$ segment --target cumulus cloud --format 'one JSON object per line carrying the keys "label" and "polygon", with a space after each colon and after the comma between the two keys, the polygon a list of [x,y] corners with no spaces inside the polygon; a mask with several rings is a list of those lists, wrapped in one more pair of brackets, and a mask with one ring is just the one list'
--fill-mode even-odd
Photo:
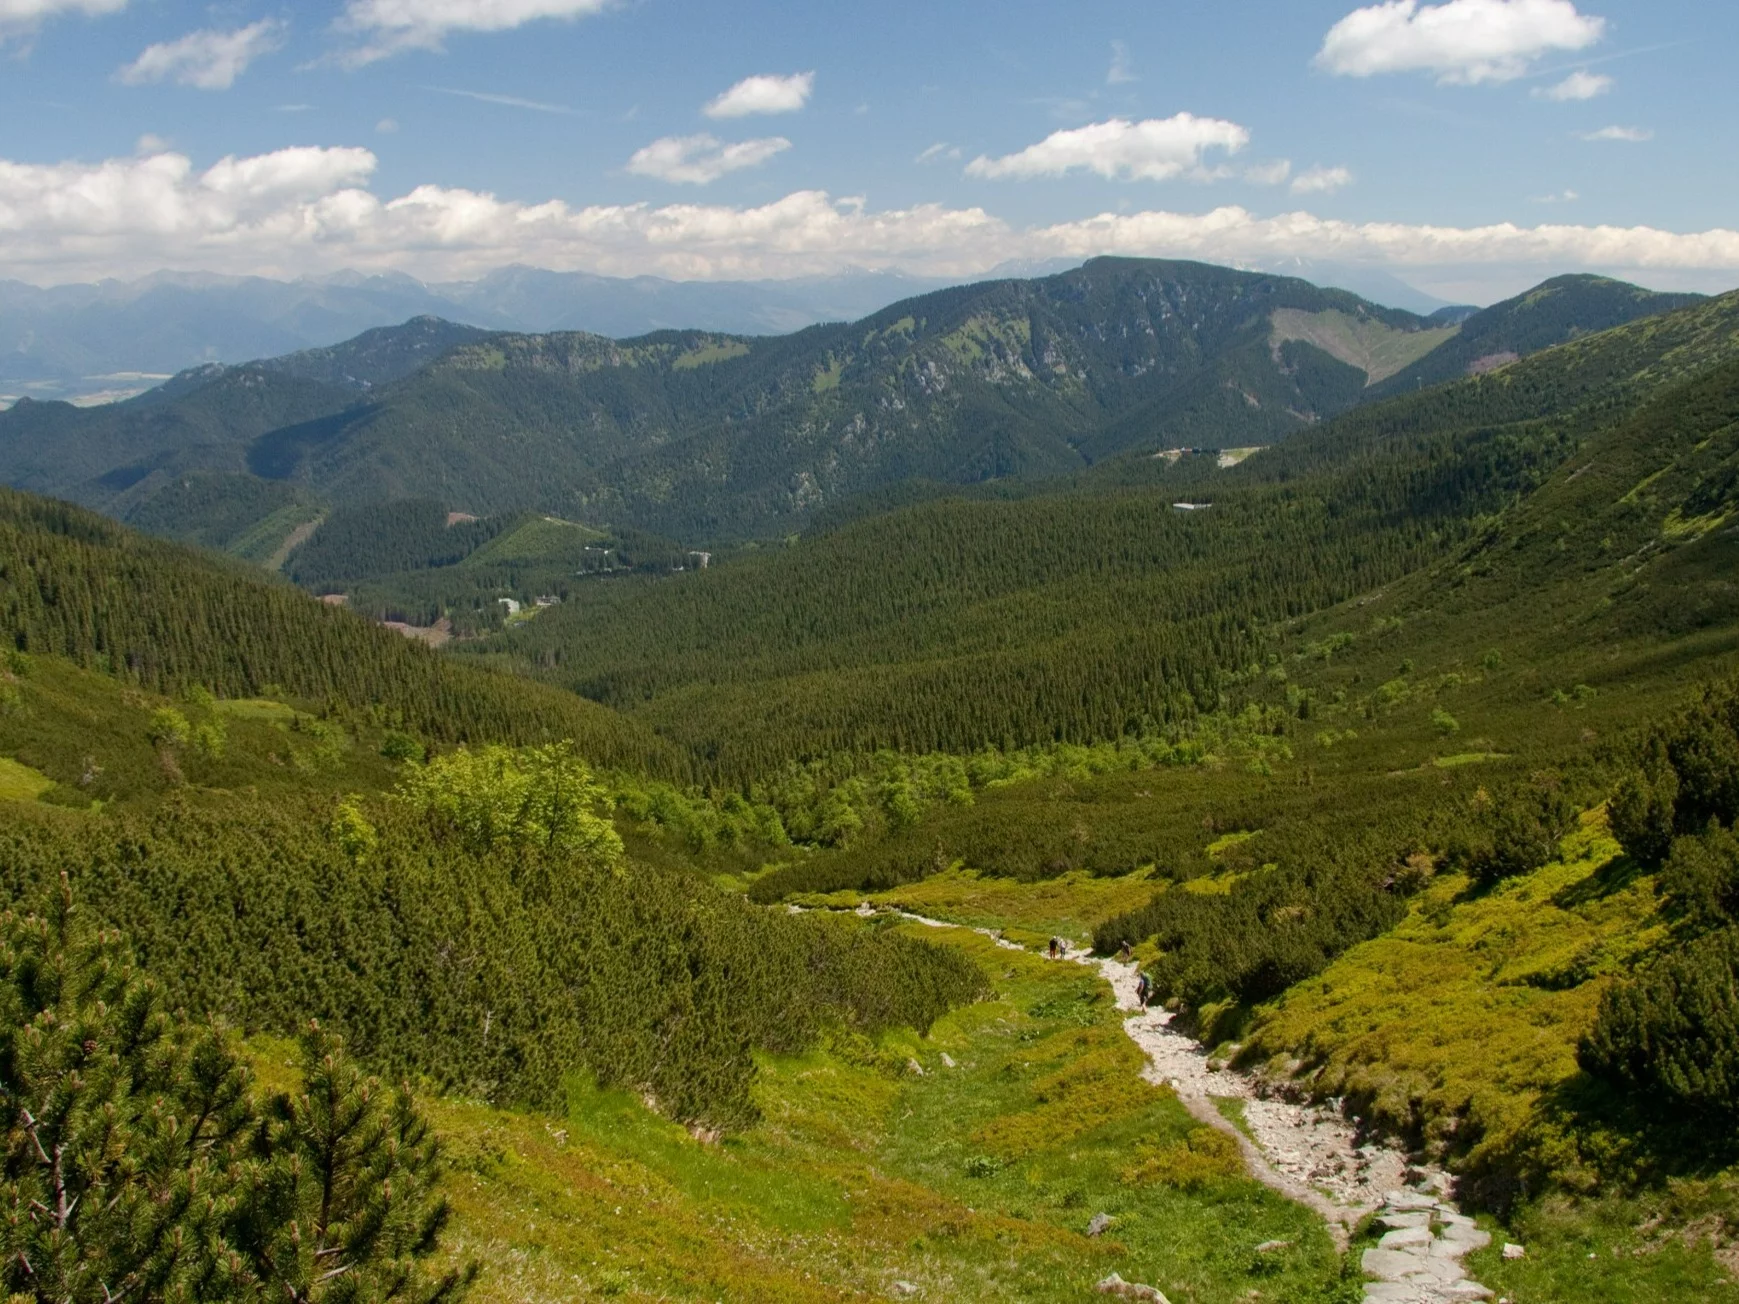
{"label": "cumulus cloud", "polygon": [[628,161],[627,170],[631,173],[673,183],[706,185],[732,172],[759,166],[791,147],[791,142],[781,136],[727,144],[706,133],[684,137],[668,137],[657,140],[637,151]]}
{"label": "cumulus cloud", "polygon": [[1468,227],[1338,221],[1301,211],[1262,216],[1232,205],[1205,212],[1106,213],[1046,226],[1018,227],[981,209],[926,205],[875,211],[863,200],[804,190],[756,207],[692,204],[570,206],[560,201],[524,202],[470,190],[427,184],[390,199],[367,189],[377,161],[367,149],[309,147],[223,160],[202,172],[178,152],[54,166],[0,161],[0,275],[41,283],[141,274],[164,267],[288,277],[341,269],[398,270],[433,279],[471,276],[510,263],[620,275],[655,274],[681,279],[819,276],[858,266],[942,277],[979,274],[1002,262],[1111,254],[1176,257],[1245,265],[1292,257],[1385,267],[1437,285],[1488,285],[1509,294],[1554,273],[1587,269],[1720,289],[1739,280],[1739,230],[1672,233],[1647,227],[1502,224]]}
{"label": "cumulus cloud", "polygon": [[538,20],[573,20],[600,12],[611,4],[612,0],[348,0],[336,25],[340,31],[361,37],[362,43],[343,52],[341,62],[358,67],[410,49],[439,50],[450,32],[504,32]]}
{"label": "cumulus cloud", "polygon": [[1614,84],[1614,79],[1608,75],[1591,73],[1585,70],[1578,70],[1552,86],[1535,88],[1531,94],[1536,98],[1559,102],[1574,102],[1591,100],[1610,91]]}
{"label": "cumulus cloud", "polygon": [[757,115],[790,113],[801,110],[812,96],[815,78],[814,71],[786,76],[774,75],[751,76],[737,83],[705,106],[703,113],[714,119],[726,119]]}
{"label": "cumulus cloud", "polygon": [[1627,126],[1613,125],[1582,134],[1581,139],[1592,142],[1607,142],[1640,143],[1651,141],[1655,134],[1652,129]]}
{"label": "cumulus cloud", "polygon": [[1120,119],[1057,132],[1022,151],[999,158],[979,157],[967,165],[968,176],[992,179],[1025,179],[1060,176],[1073,171],[1088,171],[1109,179],[1164,181],[1187,175],[1203,180],[1216,175],[1204,167],[1204,156],[1216,148],[1234,154],[1249,144],[1249,130],[1229,121],[1197,117],[1185,111],[1167,119],[1153,119],[1136,122]]}
{"label": "cumulus cloud", "polygon": [[265,19],[232,31],[209,29],[194,31],[174,41],[154,44],[146,48],[135,61],[119,70],[119,80],[134,85],[172,80],[182,85],[208,90],[227,90],[254,60],[281,47],[286,24],[274,19]]}
{"label": "cumulus cloud", "polygon": [[1555,51],[1580,51],[1599,41],[1605,33],[1605,19],[1580,14],[1572,0],[1448,0],[1443,4],[1421,6],[1417,0],[1387,0],[1349,13],[1330,30],[1316,59],[1317,66],[1334,74],[1358,77],[1400,72],[1433,72],[1441,83],[1469,85],[1518,79],[1542,56]]}
{"label": "cumulus cloud", "polygon": [[28,36],[46,19],[66,14],[94,17],[115,13],[125,8],[127,0],[0,0],[0,42],[14,36]]}
{"label": "cumulus cloud", "polygon": [[1254,184],[1274,186],[1284,184],[1291,175],[1292,167],[1290,160],[1283,159],[1265,163],[1252,165],[1244,169],[1244,179]]}
{"label": "cumulus cloud", "polygon": [[1291,191],[1295,194],[1331,194],[1353,183],[1354,178],[1350,170],[1343,166],[1328,167],[1316,166],[1301,173],[1291,181]]}

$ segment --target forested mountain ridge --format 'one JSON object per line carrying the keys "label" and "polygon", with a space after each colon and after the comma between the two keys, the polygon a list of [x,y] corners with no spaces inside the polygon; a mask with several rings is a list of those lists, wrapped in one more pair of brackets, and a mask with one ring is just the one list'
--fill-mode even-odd
{"label": "forested mountain ridge", "polygon": [[[224,409],[245,383],[262,414],[281,377],[312,379],[345,392],[281,405],[278,417],[243,415],[218,437],[177,429],[178,407],[197,398],[199,375],[99,414],[31,403],[24,419],[0,414],[0,475],[105,508],[155,470],[222,469],[298,481],[337,501],[430,496],[477,514],[527,507],[695,538],[785,530],[817,505],[853,491],[917,475],[956,482],[1069,470],[1130,445],[1270,442],[1357,401],[1368,375],[1330,351],[1364,361],[1374,335],[1420,352],[1445,336],[1419,318],[1297,280],[1190,264],[1103,259],[1058,277],[957,287],[898,304],[853,326],[826,326],[775,339],[676,331],[620,343],[582,335],[500,336],[459,346],[439,362],[355,401],[355,362],[295,357],[212,374],[203,407]],[[57,465],[33,457],[48,439],[64,451]],[[364,338],[339,351],[346,359],[368,353]]]}
{"label": "forested mountain ridge", "polygon": [[64,658],[79,666],[121,676],[152,692],[177,693],[195,688],[241,698],[273,690],[362,712],[377,707],[418,733],[436,740],[538,742],[574,739],[600,762],[676,774],[687,764],[638,725],[567,695],[448,661],[348,613],[324,606],[286,584],[176,545],[146,538],[80,508],[0,490],[0,625],[16,652]]}

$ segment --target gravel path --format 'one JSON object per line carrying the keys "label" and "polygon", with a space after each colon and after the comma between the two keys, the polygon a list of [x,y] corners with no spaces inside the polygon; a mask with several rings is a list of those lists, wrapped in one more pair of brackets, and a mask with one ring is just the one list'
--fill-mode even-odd
{"label": "gravel path", "polygon": [[[1370,1213],[1385,1230],[1377,1247],[1364,1251],[1360,1262],[1368,1278],[1364,1304],[1449,1304],[1493,1298],[1493,1291],[1465,1277],[1460,1260],[1491,1240],[1448,1199],[1450,1180],[1442,1170],[1415,1167],[1398,1149],[1360,1138],[1356,1128],[1338,1109],[1273,1099],[1260,1095],[1248,1076],[1213,1062],[1197,1040],[1171,1026],[1174,1015],[1161,1009],[1142,1010],[1137,995],[1138,965],[1094,956],[1085,949],[1069,948],[1062,959],[1097,969],[1113,991],[1118,1009],[1127,1013],[1123,1028],[1147,1056],[1144,1079],[1171,1086],[1194,1118],[1236,1140],[1252,1178],[1321,1215],[1343,1253],[1348,1247],[1351,1230]],[[964,927],[898,909],[899,917],[936,929]],[[1220,1111],[1222,1099],[1240,1102],[1247,1133]],[[1026,950],[990,929],[974,928],[1006,949]],[[855,913],[871,918],[879,912],[866,901]]]}
{"label": "gravel path", "polygon": [[[1214,1064],[1198,1041],[1171,1026],[1174,1015],[1164,1010],[1142,1010],[1136,994],[1138,967],[1072,950],[1067,958],[1098,967],[1126,1013],[1125,1031],[1147,1055],[1146,1080],[1170,1085],[1195,1118],[1237,1140],[1252,1178],[1322,1215],[1343,1252],[1353,1228],[1372,1212],[1386,1229],[1378,1247],[1364,1252],[1361,1265],[1372,1280],[1366,1287],[1365,1304],[1444,1304],[1492,1298],[1492,1291],[1464,1276],[1461,1258],[1491,1241],[1446,1198],[1450,1181],[1440,1170],[1416,1170],[1398,1150],[1359,1138],[1356,1127],[1338,1110],[1257,1096],[1247,1076]],[[1238,1100],[1252,1140],[1220,1111],[1216,1100]]]}
{"label": "gravel path", "polygon": [[[1491,1290],[1465,1277],[1460,1260],[1491,1241],[1447,1199],[1450,1181],[1441,1170],[1416,1168],[1398,1149],[1360,1138],[1356,1126],[1337,1109],[1260,1096],[1247,1075],[1214,1063],[1198,1041],[1172,1026],[1174,1015],[1161,1009],[1142,1010],[1137,995],[1138,967],[1071,947],[1063,958],[1097,969],[1113,991],[1118,1009],[1127,1013],[1123,1028],[1147,1056],[1144,1079],[1171,1086],[1194,1118],[1236,1140],[1252,1178],[1321,1215],[1343,1253],[1358,1222],[1372,1213],[1385,1230],[1377,1248],[1364,1251],[1361,1264],[1369,1278],[1364,1304],[1444,1304],[1493,1298]],[[1239,1101],[1247,1133],[1220,1111],[1220,1100]],[[929,927],[958,926],[902,911],[900,916]],[[1023,949],[989,929],[974,929],[1010,949]]]}

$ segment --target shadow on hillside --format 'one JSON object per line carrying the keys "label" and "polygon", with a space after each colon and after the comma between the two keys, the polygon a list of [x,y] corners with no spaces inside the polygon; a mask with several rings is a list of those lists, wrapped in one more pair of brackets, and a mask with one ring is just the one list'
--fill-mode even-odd
{"label": "shadow on hillside", "polygon": [[1457,1183],[1458,1198],[1504,1216],[1515,1206],[1554,1188],[1585,1195],[1657,1186],[1671,1179],[1709,1176],[1739,1162],[1739,1133],[1728,1127],[1711,1126],[1708,1119],[1669,1114],[1624,1095],[1585,1072],[1579,1072],[1539,1099],[1529,1123],[1517,1132],[1508,1144],[1486,1153],[1483,1161],[1464,1170]]}
{"label": "shadow on hillside", "polygon": [[1646,867],[1630,856],[1620,855],[1606,862],[1586,877],[1562,889],[1552,897],[1552,903],[1559,908],[1568,910],[1587,905],[1623,891],[1648,872]]}

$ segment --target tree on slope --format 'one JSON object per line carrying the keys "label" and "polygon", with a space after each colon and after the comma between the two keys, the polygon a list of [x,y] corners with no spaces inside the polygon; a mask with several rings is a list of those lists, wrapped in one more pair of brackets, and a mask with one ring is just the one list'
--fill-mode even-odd
{"label": "tree on slope", "polygon": [[[450,1301],[460,1297],[475,1271],[432,1275],[423,1267],[446,1213],[431,1193],[436,1158],[426,1130],[407,1098],[362,1080],[333,1043],[312,1030],[304,1044],[305,1091],[272,1099],[263,1114],[248,1070],[221,1031],[165,1012],[154,984],[137,971],[119,935],[83,926],[63,876],[60,894],[43,916],[0,915],[0,1287],[15,1300],[60,1304],[217,1301]],[[329,1196],[312,1223],[304,1216],[310,1175]],[[284,1237],[313,1236],[308,1256],[283,1253]]]}

